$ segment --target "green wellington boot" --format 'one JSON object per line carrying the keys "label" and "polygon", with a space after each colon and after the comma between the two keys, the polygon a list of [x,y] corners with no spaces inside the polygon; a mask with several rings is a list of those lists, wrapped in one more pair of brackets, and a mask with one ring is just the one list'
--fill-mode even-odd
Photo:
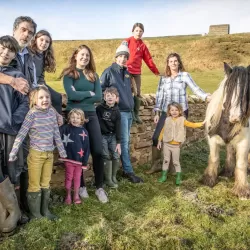
{"label": "green wellington boot", "polygon": [[41,213],[42,215],[50,220],[56,220],[59,218],[55,215],[54,215],[50,212],[48,207],[49,207],[50,190],[51,189],[40,189],[42,190],[41,207]]}
{"label": "green wellington boot", "polygon": [[181,183],[181,172],[177,172],[176,175],[176,185],[178,185],[178,187]]}
{"label": "green wellington boot", "polygon": [[167,175],[168,171],[167,170],[163,170],[162,172],[162,176],[158,179],[158,183],[159,182],[161,183],[166,182],[167,178]]}
{"label": "green wellington boot", "polygon": [[113,182],[112,179],[112,161],[110,160],[104,160],[104,182],[108,187],[112,188],[116,188],[119,186]]}
{"label": "green wellington boot", "polygon": [[41,202],[41,191],[37,192],[27,192],[27,200],[30,212],[29,211],[29,215],[30,219],[41,219],[42,217],[41,212],[40,214]]}
{"label": "green wellington boot", "polygon": [[117,173],[118,169],[119,171],[120,165],[120,161],[118,160],[112,160],[112,179],[113,183],[118,184],[118,181],[116,177]]}
{"label": "green wellington boot", "polygon": [[134,109],[132,112],[132,123],[135,124],[136,124],[137,120],[135,116]]}
{"label": "green wellington boot", "polygon": [[152,158],[151,169],[147,171],[146,170],[146,174],[152,174],[157,172],[161,172],[162,168],[161,164],[160,166],[161,156],[161,150],[158,150],[157,147],[153,146],[152,147]]}
{"label": "green wellington boot", "polygon": [[142,124],[143,123],[139,116],[139,112],[141,101],[141,99],[139,97],[135,96],[134,97],[134,114],[136,121],[138,124]]}

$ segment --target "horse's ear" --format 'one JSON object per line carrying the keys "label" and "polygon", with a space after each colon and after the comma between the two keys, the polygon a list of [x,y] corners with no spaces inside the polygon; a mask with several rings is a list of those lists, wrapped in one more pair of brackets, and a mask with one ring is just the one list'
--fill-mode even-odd
{"label": "horse's ear", "polygon": [[224,63],[224,70],[227,76],[229,76],[231,74],[232,70],[232,69],[225,61]]}

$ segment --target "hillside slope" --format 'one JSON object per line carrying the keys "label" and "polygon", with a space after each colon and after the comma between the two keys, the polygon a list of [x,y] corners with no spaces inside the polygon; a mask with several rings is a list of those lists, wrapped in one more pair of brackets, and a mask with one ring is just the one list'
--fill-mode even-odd
{"label": "hillside slope", "polygon": [[[166,56],[171,52],[176,52],[180,54],[184,63],[186,70],[192,73],[193,76],[197,83],[207,91],[213,91],[223,77],[223,62],[225,61],[232,65],[247,65],[250,61],[250,34],[246,33],[247,34],[236,34],[218,37],[203,36],[181,36],[171,37],[145,38],[144,40],[148,47],[153,57],[156,64],[161,72],[164,71]],[[109,66],[114,60],[115,51],[123,39],[115,39],[113,40],[94,40],[72,41],[55,41],[54,46],[57,63],[57,70],[55,74],[47,74],[46,78],[48,82],[56,88],[62,91],[62,86],[56,84],[59,76],[63,68],[67,65],[69,57],[71,56],[75,48],[82,44],[86,44],[92,49],[96,64],[98,74],[101,74],[105,68]],[[145,64],[143,64],[143,87],[142,89],[144,93],[155,92],[158,81],[158,79],[150,72]]]}

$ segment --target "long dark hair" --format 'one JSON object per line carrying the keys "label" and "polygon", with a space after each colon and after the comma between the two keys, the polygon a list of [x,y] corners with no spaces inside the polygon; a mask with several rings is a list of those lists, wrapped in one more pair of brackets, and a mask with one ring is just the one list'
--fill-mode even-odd
{"label": "long dark hair", "polygon": [[52,44],[52,38],[49,32],[45,30],[40,30],[40,31],[36,33],[36,34],[31,41],[30,47],[29,47],[32,52],[35,53],[37,52],[37,46],[36,41],[39,37],[44,36],[44,35],[49,37],[50,41],[50,42],[49,46],[47,50],[43,52],[44,54],[44,70],[47,72],[51,73],[56,71],[56,63],[54,55],[54,52]]}
{"label": "long dark hair", "polygon": [[179,63],[179,68],[178,70],[182,72],[186,70],[185,69],[181,59],[180,55],[176,53],[171,53],[167,56],[166,63],[165,72],[165,76],[170,77],[171,75],[171,71],[169,66],[168,65],[170,58],[175,57],[176,57]]}
{"label": "long dark hair", "polygon": [[63,70],[60,76],[61,79],[63,76],[67,75],[73,78],[73,79],[77,79],[81,76],[80,75],[76,68],[76,61],[75,57],[78,53],[81,50],[85,48],[86,49],[87,49],[90,55],[90,59],[89,63],[85,68],[83,71],[83,73],[87,79],[88,81],[93,82],[96,80],[96,69],[94,60],[92,52],[88,46],[86,45],[80,45],[73,53],[69,60],[69,66],[64,69]]}

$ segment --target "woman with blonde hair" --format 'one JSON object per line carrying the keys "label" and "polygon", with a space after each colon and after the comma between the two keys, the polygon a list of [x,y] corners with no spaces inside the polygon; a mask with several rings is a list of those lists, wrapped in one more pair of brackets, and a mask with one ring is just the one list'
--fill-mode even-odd
{"label": "woman with blonde hair", "polygon": [[[75,108],[80,109],[85,113],[86,118],[88,121],[85,125],[87,131],[89,135],[90,149],[93,161],[93,168],[95,176],[96,195],[100,202],[105,203],[109,200],[103,188],[104,163],[102,157],[102,138],[100,126],[96,112],[95,103],[100,102],[102,98],[102,92],[99,78],[96,72],[95,64],[92,52],[88,46],[84,45],[80,45],[73,53],[69,61],[69,65],[62,72],[61,76],[63,79],[64,88],[68,98],[66,110],[68,112]],[[81,181],[80,196],[87,199],[88,195],[82,175]]]}

